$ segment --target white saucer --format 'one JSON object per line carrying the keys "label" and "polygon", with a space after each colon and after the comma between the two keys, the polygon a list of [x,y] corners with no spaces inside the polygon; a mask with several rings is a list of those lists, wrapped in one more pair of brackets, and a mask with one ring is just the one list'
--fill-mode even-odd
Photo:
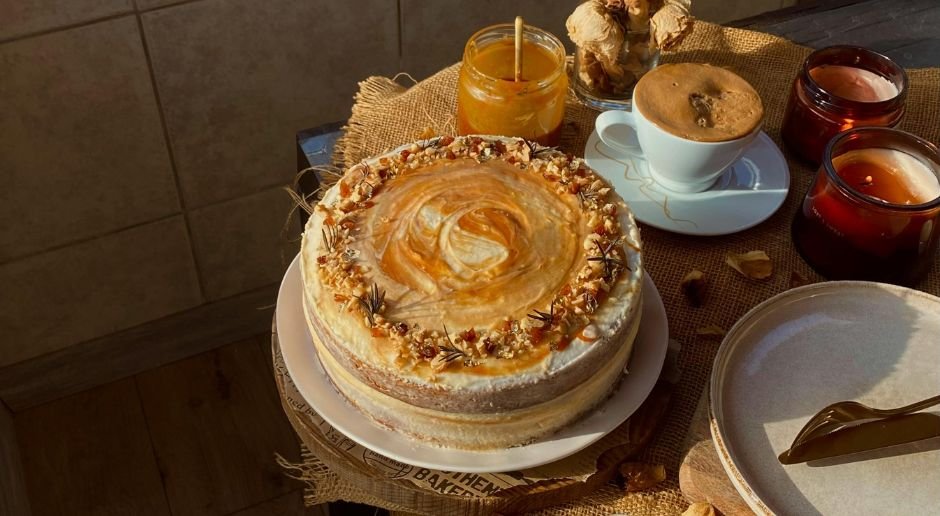
{"label": "white saucer", "polygon": [[595,130],[589,138],[584,153],[586,163],[613,184],[614,188],[629,205],[638,220],[651,226],[675,233],[704,236],[729,234],[752,227],[767,219],[783,204],[789,189],[790,177],[786,160],[779,149],[765,133],[761,132],[739,160],[730,167],[709,190],[698,193],[679,193],[668,190],[656,183],[649,174],[647,163],[641,159],[612,149],[601,142]]}
{"label": "white saucer", "polygon": [[906,288],[877,283],[842,281],[813,284],[787,291],[764,302],[745,314],[728,332],[716,356],[711,377],[710,394],[713,439],[725,469],[748,505],[759,515],[780,514],[937,514],[940,503],[940,438],[898,447],[784,466],[777,461],[809,418],[828,404],[853,399],[873,407],[894,409],[938,394],[940,382],[940,298]]}
{"label": "white saucer", "polygon": [[605,403],[587,417],[551,436],[528,445],[493,451],[473,451],[445,449],[415,440],[372,422],[335,390],[320,364],[304,318],[299,258],[295,258],[285,274],[279,293],[276,311],[277,332],[284,361],[292,380],[309,405],[332,426],[357,443],[373,451],[407,464],[434,469],[472,473],[489,473],[515,471],[552,462],[580,451],[616,428],[636,410],[650,393],[660,374],[668,346],[668,326],[663,302],[650,277],[645,276],[642,318],[629,367],[629,373],[624,376],[618,389]]}

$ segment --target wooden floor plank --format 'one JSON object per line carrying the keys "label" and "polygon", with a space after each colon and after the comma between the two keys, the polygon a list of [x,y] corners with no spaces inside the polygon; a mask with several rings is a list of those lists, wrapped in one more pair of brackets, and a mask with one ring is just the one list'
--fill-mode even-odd
{"label": "wooden floor plank", "polygon": [[272,339],[270,335],[264,335],[259,338],[259,348],[270,373],[273,379],[274,372],[272,348]]}
{"label": "wooden floor plank", "polygon": [[276,297],[277,285],[272,285],[208,304],[100,338],[71,346],[58,351],[0,368],[0,399],[16,412],[78,392],[182,359],[228,343],[241,340],[269,329],[273,312],[271,304]]}
{"label": "wooden floor plank", "polygon": [[0,515],[29,515],[30,511],[26,483],[21,460],[12,413],[0,401]]}
{"label": "wooden floor plank", "polygon": [[172,364],[139,374],[136,379],[173,516],[228,514],[296,490],[300,485],[286,477],[273,459],[276,451],[291,460],[299,460],[299,444],[281,409],[270,369],[265,364],[267,357],[262,354],[259,342],[264,336],[233,344]]}
{"label": "wooden floor plank", "polygon": [[329,516],[327,506],[323,504],[308,508],[304,506],[302,489],[300,489],[286,494],[232,514],[229,516]]}
{"label": "wooden floor plank", "polygon": [[14,421],[33,515],[105,516],[112,515],[170,515],[133,379],[125,379],[14,414]]}

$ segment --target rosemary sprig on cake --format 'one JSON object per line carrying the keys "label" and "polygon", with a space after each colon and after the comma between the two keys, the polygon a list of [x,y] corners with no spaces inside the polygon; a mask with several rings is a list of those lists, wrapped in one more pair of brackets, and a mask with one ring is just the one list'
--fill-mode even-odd
{"label": "rosemary sprig on cake", "polygon": [[369,321],[371,326],[376,326],[376,321],[375,317],[380,313],[384,306],[385,302],[385,291],[378,288],[377,284],[373,283],[370,292],[365,296],[354,296],[358,301]]}
{"label": "rosemary sprig on cake", "polygon": [[554,322],[555,316],[555,300],[551,300],[550,309],[548,312],[544,312],[537,309],[533,309],[533,313],[527,314],[527,318],[528,317],[534,320],[542,322],[545,327],[551,326]]}
{"label": "rosemary sprig on cake", "polygon": [[470,367],[476,365],[471,356],[468,352],[458,347],[451,338],[445,324],[443,327],[443,337],[447,344],[441,344],[437,346],[438,352],[432,359],[430,363],[432,370],[436,371],[440,371],[444,369],[450,364],[458,360],[462,360],[463,365]]}
{"label": "rosemary sprig on cake", "polygon": [[593,256],[586,258],[590,262],[602,262],[604,269],[604,280],[610,282],[620,269],[627,267],[624,261],[613,255],[615,246],[615,242],[609,242],[604,247],[599,241],[595,241],[596,247],[599,253],[599,256]]}

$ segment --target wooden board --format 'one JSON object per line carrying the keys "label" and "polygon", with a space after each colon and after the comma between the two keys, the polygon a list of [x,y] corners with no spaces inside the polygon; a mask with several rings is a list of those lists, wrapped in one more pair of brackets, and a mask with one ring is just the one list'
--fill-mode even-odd
{"label": "wooden board", "polygon": [[156,456],[161,466],[166,491],[174,516],[224,514],[263,502],[298,489],[303,485],[286,477],[275,461],[276,452],[295,462],[299,460],[299,444],[281,410],[273,378],[258,345],[258,338],[253,338],[140,374],[136,377]]}
{"label": "wooden board", "polygon": [[19,515],[30,515],[30,510],[25,479],[22,467],[19,449],[12,413],[0,402],[0,514]]}
{"label": "wooden board", "polygon": [[0,369],[0,399],[16,412],[174,361],[238,340],[265,332],[269,326],[276,297],[276,286],[269,286],[168,317]]}
{"label": "wooden board", "polygon": [[708,417],[708,399],[707,391],[700,401],[692,422],[687,439],[687,452],[680,467],[679,476],[680,488],[684,496],[691,502],[709,502],[727,516],[747,516],[753,513],[738,493],[725,472],[711,438]]}
{"label": "wooden board", "polygon": [[146,425],[137,395],[133,379],[125,379],[16,414],[15,423],[31,506],[33,515],[105,516],[116,515],[167,516],[171,514],[164,496],[160,473],[153,455]]}

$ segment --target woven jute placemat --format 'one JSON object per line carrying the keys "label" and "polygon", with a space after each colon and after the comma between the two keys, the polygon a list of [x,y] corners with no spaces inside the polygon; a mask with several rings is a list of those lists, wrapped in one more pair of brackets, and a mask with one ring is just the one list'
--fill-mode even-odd
{"label": "woven jute placemat", "polygon": [[[764,131],[787,153],[792,185],[785,203],[775,215],[752,229],[721,237],[689,237],[642,226],[645,264],[665,302],[672,337],[683,345],[677,361],[682,374],[673,391],[670,409],[654,438],[636,460],[665,465],[669,478],[652,491],[625,495],[617,485],[605,484],[588,496],[552,507],[546,514],[597,515],[625,512],[638,515],[679,513],[687,507],[678,488],[677,473],[682,457],[687,431],[706,383],[721,339],[699,337],[695,330],[712,324],[728,330],[738,318],[760,302],[791,287],[795,276],[810,282],[822,281],[797,254],[790,237],[790,222],[816,171],[788,155],[779,136],[790,85],[809,49],[771,35],[697,22],[693,34],[677,49],[663,58],[668,62],[703,62],[730,68],[750,82],[762,96],[766,113]],[[454,65],[407,89],[391,78],[375,77],[362,81],[345,135],[337,146],[336,163],[346,166],[408,142],[436,134],[454,134],[458,65]],[[936,142],[940,137],[940,69],[909,70],[910,86],[906,115],[899,128]],[[576,155],[582,155],[597,113],[570,100],[562,135],[562,149]],[[741,276],[724,264],[727,253],[764,250],[775,263],[772,278],[754,282]],[[689,306],[678,289],[682,277],[692,269],[704,270],[709,282],[707,299],[699,309]],[[362,496],[346,491],[342,496],[402,511],[431,513],[404,500],[383,504],[370,495],[370,480],[349,479]],[[935,262],[929,274],[916,288],[940,296],[940,260]],[[326,501],[331,485],[319,484],[316,488]]]}

